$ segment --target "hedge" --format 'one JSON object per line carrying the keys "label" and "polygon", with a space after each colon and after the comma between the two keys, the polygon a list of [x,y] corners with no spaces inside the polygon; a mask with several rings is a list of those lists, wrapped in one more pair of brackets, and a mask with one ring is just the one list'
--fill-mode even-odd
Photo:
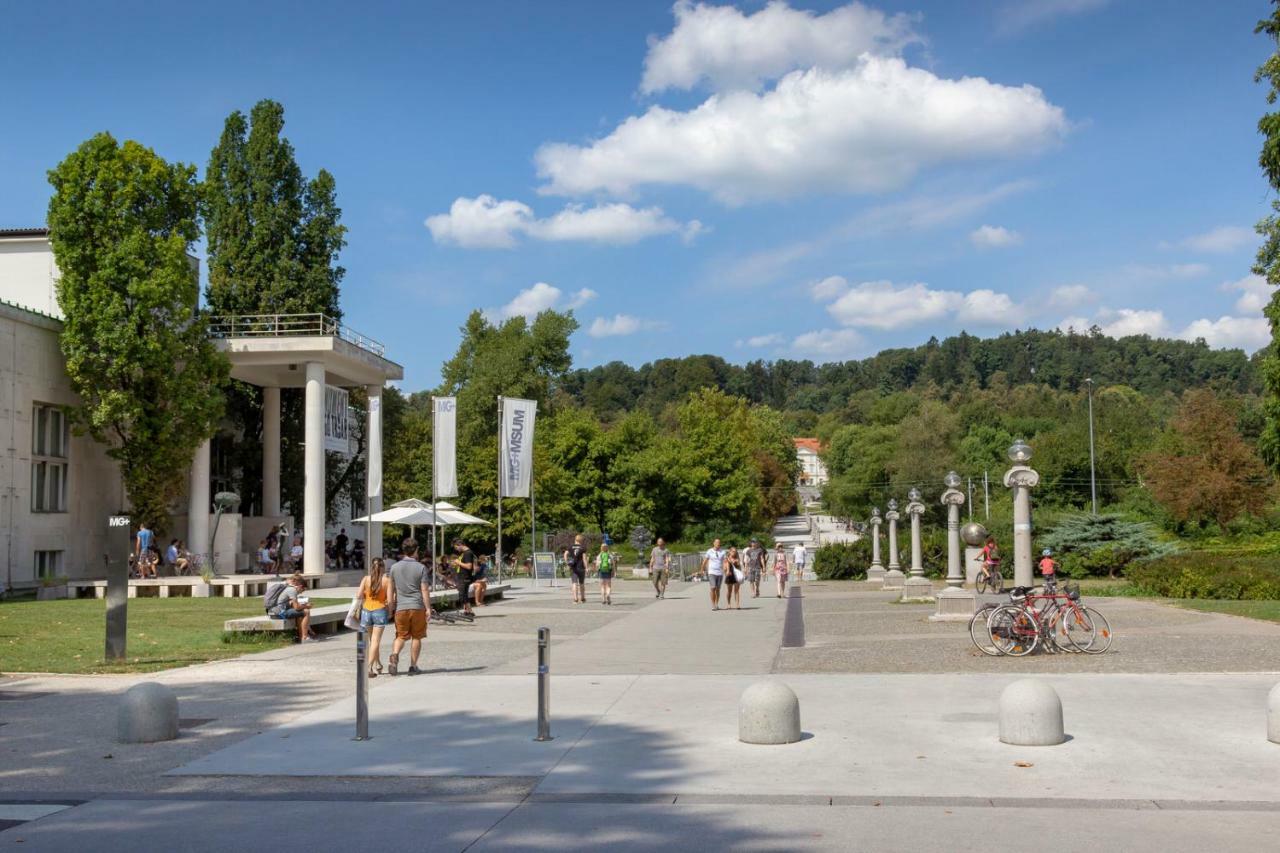
{"label": "hedge", "polygon": [[1125,575],[1143,594],[1163,597],[1241,600],[1280,600],[1280,570],[1274,557],[1250,556],[1226,556],[1209,552],[1189,552],[1152,560],[1130,564]]}

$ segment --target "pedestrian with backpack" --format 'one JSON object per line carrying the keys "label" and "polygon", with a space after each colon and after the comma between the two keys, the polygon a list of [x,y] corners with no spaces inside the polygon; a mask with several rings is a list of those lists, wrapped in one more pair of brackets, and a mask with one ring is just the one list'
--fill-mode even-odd
{"label": "pedestrian with backpack", "polygon": [[608,543],[602,543],[598,554],[595,559],[595,563],[598,573],[602,604],[611,605],[611,597],[612,581],[616,566],[616,556],[610,551]]}
{"label": "pedestrian with backpack", "polygon": [[310,614],[311,604],[308,598],[302,594],[307,589],[305,580],[301,574],[296,573],[284,582],[274,582],[268,585],[264,598],[265,612],[274,618],[286,620],[293,619],[297,625],[299,642],[304,643],[317,640],[317,636],[310,626]]}

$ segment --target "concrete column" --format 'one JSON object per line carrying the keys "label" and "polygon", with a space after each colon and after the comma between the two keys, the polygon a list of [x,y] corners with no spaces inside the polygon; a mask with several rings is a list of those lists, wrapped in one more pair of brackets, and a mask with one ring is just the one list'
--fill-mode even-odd
{"label": "concrete column", "polygon": [[210,548],[210,519],[211,503],[210,488],[211,466],[211,440],[205,440],[197,449],[193,460],[190,478],[189,492],[187,545],[191,553],[203,555],[203,565],[213,568],[213,560]]}
{"label": "concrete column", "polygon": [[267,517],[278,517],[281,513],[280,482],[280,387],[263,387],[263,447],[262,514]]}
{"label": "concrete column", "polygon": [[1031,457],[1031,449],[1019,439],[1008,451],[1014,466],[1004,474],[1004,485],[1013,490],[1014,537],[1014,586],[1033,586],[1031,503],[1030,490],[1038,484],[1039,474],[1027,465]]}
{"label": "concrete column", "polygon": [[867,573],[867,581],[883,583],[885,570],[881,562],[880,545],[880,528],[882,521],[878,508],[873,508],[870,521],[872,541],[872,562]]}
{"label": "concrete column", "polygon": [[888,522],[888,538],[889,560],[888,569],[884,578],[884,589],[902,589],[904,576],[900,566],[897,536],[897,522],[900,517],[897,511],[897,500],[891,499],[888,504],[888,509],[884,517]]}
{"label": "concrete column", "polygon": [[[382,480],[382,399],[383,387],[379,385],[370,385],[366,387],[368,402],[367,446],[366,461],[366,485],[368,498],[368,510],[371,515],[383,509]],[[368,526],[366,548],[366,553],[370,558],[383,556],[382,523],[373,523]]]}
{"label": "concrete column", "polygon": [[306,362],[304,441],[304,483],[303,572],[309,574],[323,574],[325,563],[324,549],[326,512],[325,497],[324,404],[325,370],[321,362]]}
{"label": "concrete column", "polygon": [[930,621],[967,621],[976,610],[976,595],[972,590],[964,588],[965,574],[961,560],[960,509],[965,501],[965,495],[958,487],[962,481],[955,472],[950,472],[944,481],[947,487],[940,500],[948,510],[948,562],[947,587],[937,594],[937,611]]}
{"label": "concrete column", "polygon": [[911,545],[912,549],[910,575],[904,582],[903,598],[917,600],[933,600],[932,585],[924,575],[921,529],[921,517],[926,509],[920,500],[921,494],[918,489],[912,488],[909,494],[909,502],[906,508],[911,520]]}

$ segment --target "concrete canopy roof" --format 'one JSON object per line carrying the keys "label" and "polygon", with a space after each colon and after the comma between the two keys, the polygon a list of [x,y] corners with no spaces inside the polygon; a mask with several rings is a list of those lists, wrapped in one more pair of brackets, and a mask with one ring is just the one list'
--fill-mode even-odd
{"label": "concrete canopy roof", "polygon": [[230,360],[232,378],[260,387],[304,387],[307,362],[320,362],[325,366],[327,384],[336,386],[381,385],[403,378],[403,367],[337,336],[302,335],[270,337],[229,337],[215,339],[214,343]]}

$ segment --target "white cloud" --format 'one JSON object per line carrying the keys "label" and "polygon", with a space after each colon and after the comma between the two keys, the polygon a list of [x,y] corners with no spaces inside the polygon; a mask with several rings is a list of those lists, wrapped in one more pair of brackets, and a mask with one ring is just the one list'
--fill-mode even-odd
{"label": "white cloud", "polygon": [[898,189],[924,168],[949,162],[1027,154],[1059,140],[1067,130],[1065,115],[1034,86],[1009,87],[974,76],[950,81],[895,58],[864,55],[852,69],[833,71],[817,68],[789,73],[764,94],[740,91],[714,95],[688,113],[656,106],[619,124],[611,133],[584,146],[556,142],[542,146],[535,157],[544,193],[576,195],[602,191],[623,194],[650,183],[698,187],[731,205],[751,199],[789,196],[806,190],[868,192]]}
{"label": "white cloud", "polygon": [[864,340],[855,330],[847,329],[823,329],[804,333],[797,336],[792,342],[791,348],[798,354],[835,359],[851,358],[861,354],[864,349]]}
{"label": "white cloud", "polygon": [[580,308],[597,296],[596,292],[588,288],[581,289],[572,294],[567,302],[561,301],[564,294],[561,289],[544,282],[537,282],[532,287],[522,290],[508,303],[495,311],[491,310],[486,312],[492,319],[501,321],[512,317],[521,316],[531,320],[544,310]]}
{"label": "white cloud", "polygon": [[1209,346],[1216,348],[1239,348],[1251,353],[1266,346],[1271,340],[1271,332],[1268,321],[1262,317],[1243,317],[1223,316],[1215,320],[1203,319],[1197,320],[1190,324],[1179,336],[1188,340],[1204,339]]}
{"label": "white cloud", "polygon": [[588,335],[595,338],[625,336],[630,335],[642,330],[660,328],[664,325],[657,321],[641,319],[631,315],[618,313],[611,317],[596,317],[587,331]]}
{"label": "white cloud", "polygon": [[1072,308],[1092,301],[1097,298],[1095,293],[1088,286],[1081,284],[1072,284],[1055,287],[1049,298],[1049,307],[1060,308]]}
{"label": "white cloud", "polygon": [[1260,239],[1253,228],[1241,226],[1218,226],[1205,232],[1188,237],[1174,243],[1161,243],[1161,248],[1182,248],[1200,252],[1213,253],[1226,253],[1254,244]]}
{"label": "white cloud", "polygon": [[833,301],[848,291],[849,287],[847,280],[841,276],[830,276],[810,285],[810,292],[814,301],[823,302]]}
{"label": "white cloud", "polygon": [[770,333],[737,340],[734,345],[740,348],[744,347],[753,348],[765,348],[780,345],[784,340],[783,334],[775,333]]}
{"label": "white cloud", "polygon": [[537,219],[529,206],[515,200],[500,200],[486,194],[473,198],[460,197],[454,201],[448,213],[430,216],[425,223],[437,243],[456,245],[465,248],[514,248],[520,235],[544,241],[578,241],[625,245],[656,235],[680,233],[687,242],[705,229],[696,219],[684,225],[669,217],[658,207],[638,209],[623,203],[600,204],[589,208],[573,203],[547,219]]}
{"label": "white cloud", "polygon": [[1064,318],[1056,327],[1059,331],[1081,334],[1087,333],[1094,326],[1094,321],[1082,316],[1077,315]]}
{"label": "white cloud", "polygon": [[1110,0],[1009,0],[997,13],[997,32],[1003,35],[1014,35],[1057,18],[1089,12],[1106,6]]}
{"label": "white cloud", "polygon": [[1240,295],[1235,304],[1236,310],[1248,314],[1259,314],[1269,302],[1275,291],[1262,276],[1252,274],[1233,282],[1224,283],[1221,288],[1225,291],[1240,291]]}
{"label": "white cloud", "polygon": [[1138,335],[1148,335],[1154,337],[1167,335],[1168,331],[1167,322],[1163,312],[1159,310],[1136,309],[1122,308],[1114,311],[1107,309],[1100,311],[1098,324],[1105,335],[1116,338]]}
{"label": "white cloud", "polygon": [[895,55],[910,43],[923,41],[913,30],[914,16],[903,14],[890,15],[854,2],[821,15],[791,8],[787,3],[775,0],[749,16],[736,8],[677,0],[673,10],[677,22],[671,34],[661,39],[651,38],[640,90],[649,94],[670,88],[689,89],[707,81],[713,89],[756,88],[762,83],[796,69],[816,66],[834,69],[851,67],[863,53]]}
{"label": "white cloud", "polygon": [[1137,279],[1184,279],[1200,277],[1207,274],[1211,269],[1208,265],[1201,263],[1183,263],[1179,264],[1152,265],[1146,264],[1128,264],[1121,268],[1120,272],[1123,277]]}
{"label": "white cloud", "polygon": [[1020,234],[1000,226],[993,226],[984,224],[970,233],[969,238],[972,243],[979,248],[1003,248],[1021,244],[1022,238]]}
{"label": "white cloud", "polygon": [[889,281],[872,281],[854,285],[828,306],[828,312],[843,325],[888,330],[924,323],[941,321],[949,317],[964,323],[987,325],[1008,325],[1019,313],[1019,309],[1007,295],[987,289],[979,289],[968,293],[931,289],[922,283],[897,285]]}

